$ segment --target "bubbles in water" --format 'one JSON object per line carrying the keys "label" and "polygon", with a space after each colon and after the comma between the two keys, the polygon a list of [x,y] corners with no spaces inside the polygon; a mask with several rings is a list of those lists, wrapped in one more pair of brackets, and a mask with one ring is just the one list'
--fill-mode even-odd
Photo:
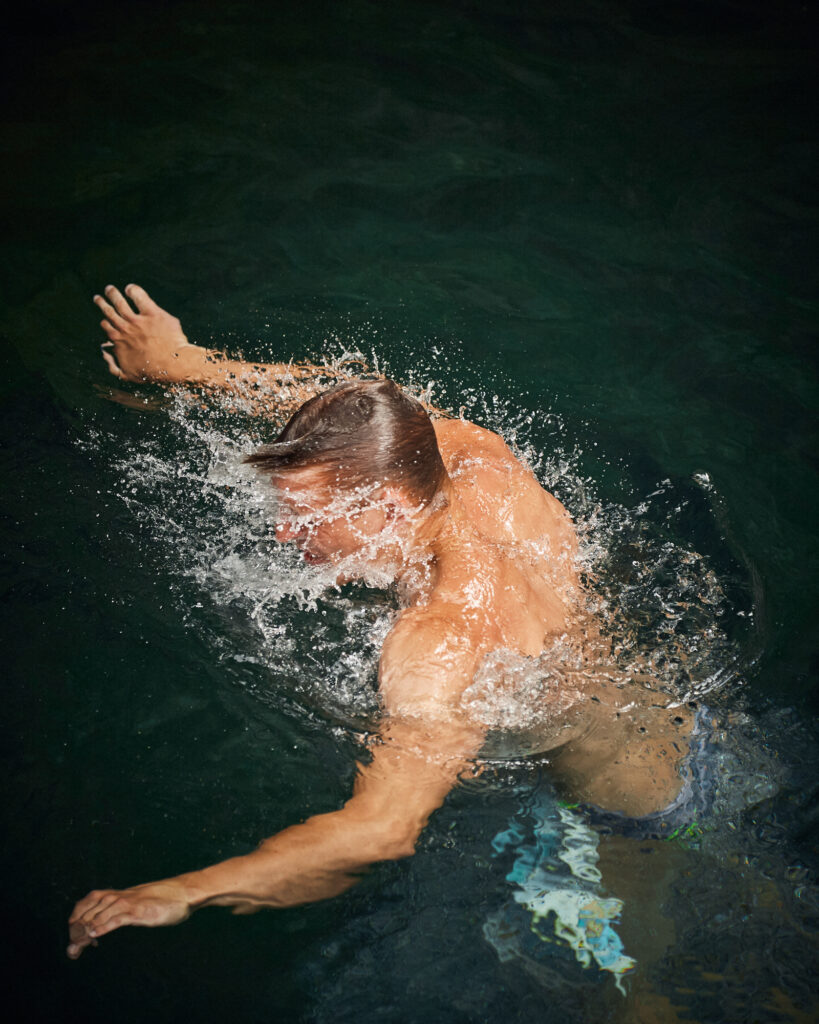
{"label": "bubbles in water", "polygon": [[745,582],[737,578],[737,569],[720,574],[707,556],[691,548],[684,532],[690,524],[693,503],[699,530],[718,538],[724,563],[728,550],[718,532],[710,505],[666,479],[632,509],[612,504],[595,506],[579,525],[583,541],[583,564],[590,586],[590,607],[602,624],[612,659],[626,675],[655,679],[657,687],[675,700],[688,701],[712,694],[737,677],[744,650],[738,636],[753,618],[752,598]]}

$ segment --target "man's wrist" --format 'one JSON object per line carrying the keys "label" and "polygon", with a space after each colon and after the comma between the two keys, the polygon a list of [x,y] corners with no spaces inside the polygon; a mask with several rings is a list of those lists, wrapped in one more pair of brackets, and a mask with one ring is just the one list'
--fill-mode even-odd
{"label": "man's wrist", "polygon": [[205,380],[221,359],[221,354],[195,345],[185,344],[177,349],[174,353],[168,369],[169,378],[178,382],[193,382]]}
{"label": "man's wrist", "polygon": [[207,905],[231,905],[245,902],[249,896],[258,896],[256,873],[249,857],[239,856],[213,865],[200,870],[191,872],[178,876],[175,880],[180,886],[183,892],[183,897],[192,910]]}
{"label": "man's wrist", "polygon": [[204,905],[220,895],[214,888],[208,876],[209,869],[190,872],[177,876],[174,880],[179,886],[184,900],[192,910]]}

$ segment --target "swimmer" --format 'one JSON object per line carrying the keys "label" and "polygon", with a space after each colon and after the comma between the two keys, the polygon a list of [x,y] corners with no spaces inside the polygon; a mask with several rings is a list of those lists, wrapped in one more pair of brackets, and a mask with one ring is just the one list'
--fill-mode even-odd
{"label": "swimmer", "polygon": [[[112,285],[93,299],[104,315],[103,359],[117,379],[259,391],[268,382],[295,389],[302,403],[275,441],[248,457],[278,494],[277,540],[298,545],[308,563],[324,566],[340,583],[356,578],[398,587],[402,609],[384,643],[379,663],[380,733],[370,744],[368,762],[359,764],[352,796],[338,811],[316,815],[263,841],[254,852],[173,877],[121,890],[95,889],[77,903],[71,915],[68,957],[75,958],[104,935],[126,925],[157,926],[179,923],[201,906],[228,906],[238,913],[303,904],[341,894],[375,863],[411,856],[425,824],[482,749],[486,727],[471,717],[461,699],[487,656],[502,650],[534,658],[567,637],[593,650],[594,624],[584,610],[584,596],[575,565],[577,542],[570,515],[494,433],[461,419],[431,419],[424,407],[389,380],[345,380],[321,392],[315,375],[334,376],[327,368],[245,362],[189,343],[178,319],[161,309],[142,288],[129,284],[124,295]],[[578,700],[555,695],[554,769],[573,799],[634,817],[650,814],[673,803],[682,785],[680,769],[688,750],[691,716],[686,709],[664,707],[663,696],[641,684],[619,684],[588,671]]]}

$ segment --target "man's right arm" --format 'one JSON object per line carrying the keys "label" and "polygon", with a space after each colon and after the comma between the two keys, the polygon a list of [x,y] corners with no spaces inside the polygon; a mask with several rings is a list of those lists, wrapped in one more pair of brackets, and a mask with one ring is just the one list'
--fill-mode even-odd
{"label": "man's right arm", "polygon": [[101,351],[111,373],[119,379],[133,382],[150,381],[161,383],[190,383],[215,387],[243,389],[286,384],[297,393],[289,397],[302,402],[317,392],[316,377],[342,377],[342,373],[327,367],[282,363],[269,364],[232,359],[218,351],[191,344],[182,329],[180,321],[162,308],[139,286],[131,284],[126,287],[124,295],[112,285],[106,287],[104,295],[94,295],[94,302],[104,315],[101,325],[108,338]]}

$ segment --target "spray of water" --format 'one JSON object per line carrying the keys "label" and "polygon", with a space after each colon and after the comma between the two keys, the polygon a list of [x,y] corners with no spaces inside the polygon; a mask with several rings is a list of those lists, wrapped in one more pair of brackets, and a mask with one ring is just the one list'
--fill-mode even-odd
{"label": "spray of water", "polygon": [[[398,596],[375,577],[355,586],[338,586],[339,567],[307,564],[297,550],[276,540],[277,511],[273,489],[240,460],[258,444],[269,440],[300,397],[286,384],[280,394],[206,395],[184,390],[171,395],[150,430],[116,459],[120,498],[153,544],[164,545],[170,556],[170,570],[189,626],[203,637],[217,660],[255,666],[254,688],[259,700],[304,709],[357,732],[372,729],[378,709],[376,680],[379,652],[398,609]],[[751,602],[737,602],[735,584],[686,539],[679,521],[692,501],[699,500],[701,518],[711,515],[715,487],[704,473],[681,489],[666,479],[631,505],[604,500],[579,468],[583,453],[558,415],[473,388],[463,388],[460,413],[500,433],[548,489],[558,494],[574,517],[581,541],[580,563],[588,596],[588,609],[602,637],[600,670],[617,679],[646,679],[668,703],[709,698],[738,678],[744,646],[735,624],[754,615]],[[563,638],[536,660],[501,652],[486,659],[464,699],[466,708],[496,734],[506,737],[506,754],[525,754],[555,744],[553,736],[544,743],[544,729],[578,700],[589,661],[577,644]],[[403,379],[410,391],[435,405],[435,378],[454,375],[442,354],[434,354],[430,365]],[[332,373],[390,371],[375,354],[368,368],[360,352],[343,347],[331,362]],[[545,430],[549,435],[548,457],[538,449]]]}

